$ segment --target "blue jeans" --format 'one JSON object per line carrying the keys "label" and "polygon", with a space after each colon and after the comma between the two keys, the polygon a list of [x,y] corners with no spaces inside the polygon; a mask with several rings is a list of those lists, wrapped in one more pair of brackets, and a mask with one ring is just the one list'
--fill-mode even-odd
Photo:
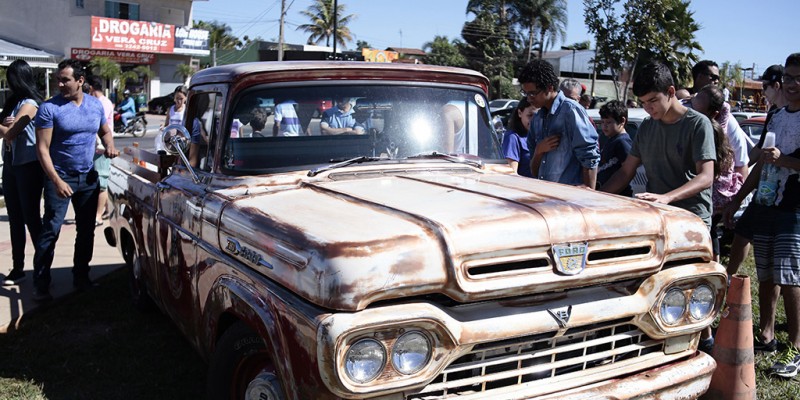
{"label": "blue jeans", "polygon": [[11,151],[5,151],[3,157],[4,161],[3,172],[3,192],[6,204],[9,224],[12,253],[12,266],[13,270],[23,271],[24,265],[26,238],[25,227],[27,226],[31,239],[34,246],[42,227],[40,207],[44,180],[44,175],[40,163],[36,161],[14,166],[12,162]]}
{"label": "blue jeans", "polygon": [[89,271],[89,263],[92,259],[93,253],[95,221],[99,189],[97,172],[93,169],[87,173],[59,176],[72,188],[73,194],[70,198],[62,198],[58,196],[55,185],[49,180],[45,180],[44,191],[44,212],[41,232],[36,243],[34,259],[34,285],[38,288],[47,289],[51,281],[50,270],[53,261],[55,248],[68,207],[71,201],[75,215],[76,237],[74,248],[73,268],[72,272],[74,277],[88,277]]}
{"label": "blue jeans", "polygon": [[127,127],[129,119],[135,117],[135,113],[133,112],[125,112],[120,114],[121,118],[121,119],[123,126],[123,127]]}

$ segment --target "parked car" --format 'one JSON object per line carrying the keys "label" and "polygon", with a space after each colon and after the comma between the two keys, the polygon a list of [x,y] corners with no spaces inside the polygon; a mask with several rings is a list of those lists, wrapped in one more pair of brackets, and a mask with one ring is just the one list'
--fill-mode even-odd
{"label": "parked car", "polygon": [[759,117],[766,117],[766,113],[762,112],[735,111],[730,113],[737,121],[740,125],[742,121],[752,118]]}
{"label": "parked car", "polygon": [[[697,398],[707,389],[716,364],[712,356],[696,350],[700,332],[716,320],[728,285],[725,269],[713,260],[706,224],[685,210],[519,176],[509,168],[494,137],[486,99],[491,82],[477,71],[430,65],[341,62],[284,62],[228,65],[203,70],[193,75],[185,126],[165,129],[166,155],[141,150],[137,161],[128,151],[113,161],[109,188],[112,210],[106,238],[125,258],[132,297],[137,305],[157,304],[209,363],[206,395],[210,399],[420,399],[635,398]],[[234,117],[260,104],[256,98],[284,99],[290,97],[299,104],[342,96],[357,99],[352,116],[365,130],[336,135],[258,136],[246,125],[232,132]],[[188,161],[186,150],[195,102],[212,92],[222,112],[211,116],[208,151]],[[464,120],[464,134],[456,138],[444,128],[443,117]]]}
{"label": "parked car", "polygon": [[158,97],[152,99],[147,103],[148,111],[149,113],[158,114],[166,114],[171,106],[175,104],[174,99],[174,92],[164,96]]}
{"label": "parked car", "polygon": [[509,109],[513,109],[517,107],[519,100],[509,99],[496,99],[489,102],[489,109],[491,113],[501,110]]}
{"label": "parked car", "polygon": [[758,144],[760,140],[762,133],[764,129],[764,125],[766,120],[766,115],[762,116],[758,116],[744,120],[740,122],[740,126],[747,136],[749,137],[753,144]]}

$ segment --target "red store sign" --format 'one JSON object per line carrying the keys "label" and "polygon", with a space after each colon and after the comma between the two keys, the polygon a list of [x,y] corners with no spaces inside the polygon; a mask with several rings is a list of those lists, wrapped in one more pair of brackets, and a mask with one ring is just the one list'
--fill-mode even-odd
{"label": "red store sign", "polygon": [[92,16],[91,31],[91,49],[101,49],[173,54],[174,46],[174,25],[151,22],[117,19]]}
{"label": "red store sign", "polygon": [[155,60],[156,54],[152,53],[147,53],[128,51],[112,50],[77,48],[71,48],[71,58],[74,59],[84,61],[89,61],[96,57],[106,57],[119,63],[128,64],[147,65],[154,64]]}

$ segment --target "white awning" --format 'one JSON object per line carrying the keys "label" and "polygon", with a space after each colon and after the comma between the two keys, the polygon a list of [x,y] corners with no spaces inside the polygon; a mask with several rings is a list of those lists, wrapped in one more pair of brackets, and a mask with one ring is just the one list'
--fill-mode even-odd
{"label": "white awning", "polygon": [[56,69],[59,62],[55,61],[64,57],[62,55],[52,54],[42,50],[28,47],[0,38],[0,66],[4,67],[8,66],[14,61],[20,59],[24,60],[32,67],[37,68]]}

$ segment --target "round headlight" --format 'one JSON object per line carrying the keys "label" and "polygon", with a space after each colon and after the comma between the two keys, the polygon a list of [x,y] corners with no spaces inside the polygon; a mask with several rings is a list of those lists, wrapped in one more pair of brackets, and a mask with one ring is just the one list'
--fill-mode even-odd
{"label": "round headlight", "polygon": [[678,322],[685,312],[686,306],[686,297],[682,290],[676,288],[668,291],[664,297],[661,304],[660,311],[661,317],[666,325],[673,325]]}
{"label": "round headlight", "polygon": [[690,299],[689,309],[692,317],[695,319],[702,319],[708,316],[713,309],[715,301],[715,293],[708,285],[699,285],[693,292]]}
{"label": "round headlight", "polygon": [[403,334],[397,340],[392,348],[392,364],[396,370],[403,374],[409,375],[419,371],[428,363],[431,353],[431,346],[427,337],[423,334],[417,331],[414,331]]}
{"label": "round headlight", "polygon": [[352,345],[347,352],[345,362],[345,371],[349,378],[355,382],[360,383],[366,383],[376,378],[383,369],[386,359],[386,355],[383,347],[381,343],[373,339],[363,339]]}

